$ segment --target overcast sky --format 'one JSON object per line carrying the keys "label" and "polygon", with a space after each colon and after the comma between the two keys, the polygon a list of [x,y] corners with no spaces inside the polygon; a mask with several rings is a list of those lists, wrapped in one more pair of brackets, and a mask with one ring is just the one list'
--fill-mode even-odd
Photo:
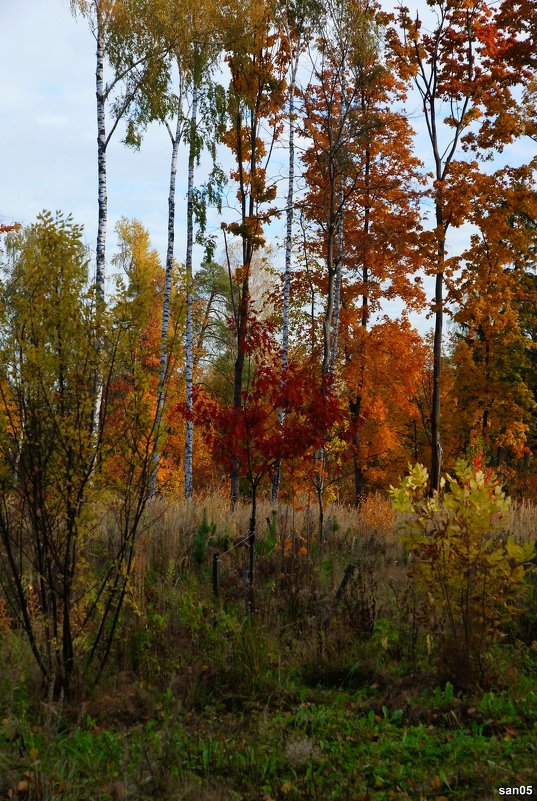
{"label": "overcast sky", "polygon": [[[94,253],[97,217],[96,125],[95,114],[95,43],[85,19],[71,17],[68,0],[0,0],[0,140],[1,144],[0,221],[31,223],[42,209],[71,211],[76,222],[84,224],[86,242]],[[117,132],[108,149],[109,256],[115,248],[114,224],[120,216],[139,219],[149,230],[152,242],[162,256],[165,252],[170,141],[163,127],[154,126],[147,132],[140,153],[125,149]],[[528,143],[520,142],[501,156],[501,163],[520,163],[530,159],[532,152]],[[183,150],[179,164],[177,193],[179,222],[185,195],[185,155]],[[184,251],[184,225],[177,224],[177,256],[181,261]],[[454,231],[450,243],[450,251],[455,252],[463,246],[465,233]],[[213,214],[212,223],[216,228],[219,222]]]}

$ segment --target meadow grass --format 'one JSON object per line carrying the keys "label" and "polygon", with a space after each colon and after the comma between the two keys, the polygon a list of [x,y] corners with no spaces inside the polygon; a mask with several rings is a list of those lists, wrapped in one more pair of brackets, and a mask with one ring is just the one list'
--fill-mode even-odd
{"label": "meadow grass", "polygon": [[[248,532],[249,504],[240,504],[231,512],[226,498],[212,494],[190,503],[160,499],[151,506],[140,538],[127,601],[112,660],[98,688],[80,687],[75,699],[54,699],[43,696],[29,648],[5,612],[0,626],[0,799],[130,801],[154,798],[200,801],[282,801],[286,799],[385,801],[391,799],[489,801],[501,786],[527,786],[533,781],[537,743],[537,671],[535,667],[537,603],[534,596],[524,625],[510,626],[488,656],[488,686],[467,688],[441,678],[427,638],[430,610],[411,583],[412,562],[401,547],[390,502],[379,494],[367,499],[360,510],[335,503],[326,507],[324,541],[319,543],[316,505],[306,502],[294,505],[259,503],[254,616],[248,616],[243,570],[248,554],[240,542]],[[528,501],[513,505],[505,530],[523,542],[534,538],[537,508]],[[221,564],[220,598],[212,597],[211,554],[229,550]],[[103,515],[102,538],[114,536],[111,520]]]}

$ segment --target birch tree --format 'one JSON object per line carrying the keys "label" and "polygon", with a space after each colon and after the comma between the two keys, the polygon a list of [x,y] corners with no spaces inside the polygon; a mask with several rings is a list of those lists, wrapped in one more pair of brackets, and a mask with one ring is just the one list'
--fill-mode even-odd
{"label": "birch tree", "polygon": [[[195,217],[204,231],[205,213],[202,207],[206,194],[213,198],[211,181],[206,192],[196,195],[194,179],[195,168],[204,145],[209,145],[214,163],[216,158],[215,143],[219,95],[212,80],[212,72],[218,53],[218,46],[215,41],[215,6],[208,0],[202,4],[184,0],[180,3],[163,0],[157,3],[145,3],[145,26],[160,43],[160,49],[167,53],[170,65],[168,86],[148,86],[149,96],[142,95],[141,100],[131,117],[134,130],[138,132],[150,122],[156,120],[165,126],[171,142],[171,158],[168,199],[168,226],[165,287],[163,305],[160,360],[160,376],[157,400],[157,439],[160,431],[165,401],[164,391],[169,351],[168,337],[174,256],[176,204],[176,183],[179,146],[185,140],[188,146],[186,230],[186,305],[187,309],[185,341],[186,408],[187,412],[185,451],[185,494],[188,499],[192,494],[192,462],[193,440],[192,401],[193,371],[193,322],[192,318],[193,296],[192,277]],[[154,494],[157,482],[160,449],[157,440],[153,475],[150,492]],[[219,170],[215,169],[212,176],[218,184]],[[137,132],[133,144],[138,144],[139,136]]]}
{"label": "birch tree", "polygon": [[[286,218],[284,279],[282,317],[282,356],[281,367],[283,380],[287,368],[289,355],[289,316],[292,258],[295,181],[295,144],[297,76],[301,57],[305,50],[311,25],[310,18],[312,12],[311,3],[299,2],[286,2],[277,17],[280,23],[282,40],[289,53],[289,67],[287,79],[287,100],[288,154],[288,175],[285,214]],[[281,463],[278,459],[274,466],[272,482],[272,502],[277,501],[280,481]],[[279,424],[283,426],[284,414],[283,408],[279,414]]]}
{"label": "birch tree", "polygon": [[[98,344],[95,335],[95,288],[88,289],[88,262],[81,229],[69,218],[44,212],[35,224],[10,237],[0,294],[0,585],[16,621],[26,637],[49,692],[69,694],[76,677],[98,678],[109,656],[129,584],[137,536],[147,497],[147,483],[151,462],[150,440],[143,423],[151,425],[153,396],[146,391],[150,377],[142,362],[147,302],[154,301],[154,292],[143,286],[121,292],[101,315],[102,337]],[[104,491],[107,497],[109,515],[116,525],[108,543],[106,560],[95,560],[95,535]],[[96,435],[92,430],[95,374],[100,374],[103,386],[102,423]],[[102,467],[97,481],[93,472],[97,460]]]}
{"label": "birch tree", "polygon": [[357,109],[359,87],[352,75],[353,60],[359,48],[363,48],[366,39],[373,39],[376,34],[367,9],[352,7],[344,1],[335,0],[328,4],[319,23],[317,47],[313,54],[313,81],[302,92],[304,115],[303,133],[309,142],[303,158],[307,191],[302,204],[306,216],[316,224],[319,238],[316,244],[325,259],[326,286],[322,330],[321,374],[323,378],[333,374],[337,347],[339,300],[344,252],[343,221],[345,208],[353,194],[359,189],[360,167],[353,155],[353,147],[356,152],[361,133],[361,119]]}
{"label": "birch tree", "polygon": [[[88,19],[89,25],[96,42],[96,68],[95,72],[97,127],[98,207],[98,220],[95,283],[98,301],[103,304],[105,295],[107,204],[107,148],[120,122],[124,119],[140,88],[144,83],[154,80],[155,71],[160,63],[150,45],[150,39],[133,24],[136,18],[136,3],[128,0],[71,0],[71,9],[74,14],[80,13]],[[112,73],[109,80],[105,80],[105,68],[107,59],[112,67]],[[109,115],[109,126],[107,129],[107,110]]]}
{"label": "birch tree", "polygon": [[[107,150],[111,139],[143,86],[157,82],[160,69],[165,65],[154,46],[154,42],[142,25],[138,25],[139,0],[69,0],[73,15],[79,13],[88,19],[90,28],[96,42],[96,68],[95,72],[97,123],[98,222],[97,231],[95,278],[97,313],[95,321],[98,348],[101,341],[101,313],[105,306],[106,244],[108,206],[107,185]],[[101,377],[96,377],[94,415],[92,425],[94,436],[98,435],[101,419],[103,385]],[[106,60],[112,68],[109,80],[105,80],[105,70]],[[110,125],[107,130],[107,109],[110,117]],[[127,129],[127,141],[130,133]]]}

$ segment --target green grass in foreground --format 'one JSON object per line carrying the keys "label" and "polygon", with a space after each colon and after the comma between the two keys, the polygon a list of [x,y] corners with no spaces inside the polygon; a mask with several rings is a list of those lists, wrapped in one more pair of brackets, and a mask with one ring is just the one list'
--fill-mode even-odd
{"label": "green grass in foreground", "polygon": [[[450,684],[421,694],[372,686],[354,692],[300,687],[261,702],[247,702],[230,711],[217,702],[200,710],[183,710],[171,692],[165,693],[150,720],[121,726],[87,716],[83,722],[69,724],[69,716],[34,724],[27,713],[2,719],[0,727],[0,799],[83,801],[150,799],[208,801],[303,799],[355,801],[384,801],[391,799],[473,801],[498,798],[498,788],[536,784],[537,740],[537,682],[526,677],[515,690],[492,692],[472,697],[456,694]],[[397,699],[388,705],[387,698]]]}

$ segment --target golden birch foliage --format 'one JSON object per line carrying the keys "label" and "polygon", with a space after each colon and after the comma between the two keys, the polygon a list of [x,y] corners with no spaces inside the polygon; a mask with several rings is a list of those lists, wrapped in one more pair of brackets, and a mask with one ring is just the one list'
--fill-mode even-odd
{"label": "golden birch foliage", "polygon": [[55,682],[67,692],[77,656],[84,649],[84,638],[80,636],[88,574],[84,555],[86,542],[90,535],[98,487],[91,481],[100,438],[93,433],[96,376],[101,371],[101,357],[94,332],[94,297],[87,290],[87,260],[80,227],[69,218],[44,212],[35,224],[10,237],[0,299],[0,457],[4,466],[0,482],[0,549],[3,566],[3,587],[31,646],[45,680]]}
{"label": "golden birch foliage", "polygon": [[[116,368],[109,392],[110,410],[110,422],[108,433],[114,454],[106,468],[107,475],[120,483],[126,480],[137,462],[140,477],[147,468],[147,454],[152,451],[157,434],[155,418],[160,356],[160,336],[162,321],[162,294],[164,290],[164,272],[157,253],[150,245],[149,234],[140,222],[123,218],[118,223],[116,229],[119,239],[119,249],[113,263],[122,269],[127,281],[118,275],[118,290],[112,306],[115,320],[124,327],[124,334],[116,356]],[[177,291],[178,276],[176,273],[172,296],[168,363],[166,383],[166,411],[162,428],[159,435],[163,449],[167,452],[172,431],[171,415],[176,417],[175,410],[183,397],[177,367],[180,336],[183,330],[184,312],[181,296]],[[174,454],[169,455],[172,464],[177,464],[179,443],[174,440]],[[164,456],[163,480],[169,480],[168,457]],[[136,453],[135,461],[124,458],[126,453]],[[129,422],[134,417],[138,422],[134,428]]]}

